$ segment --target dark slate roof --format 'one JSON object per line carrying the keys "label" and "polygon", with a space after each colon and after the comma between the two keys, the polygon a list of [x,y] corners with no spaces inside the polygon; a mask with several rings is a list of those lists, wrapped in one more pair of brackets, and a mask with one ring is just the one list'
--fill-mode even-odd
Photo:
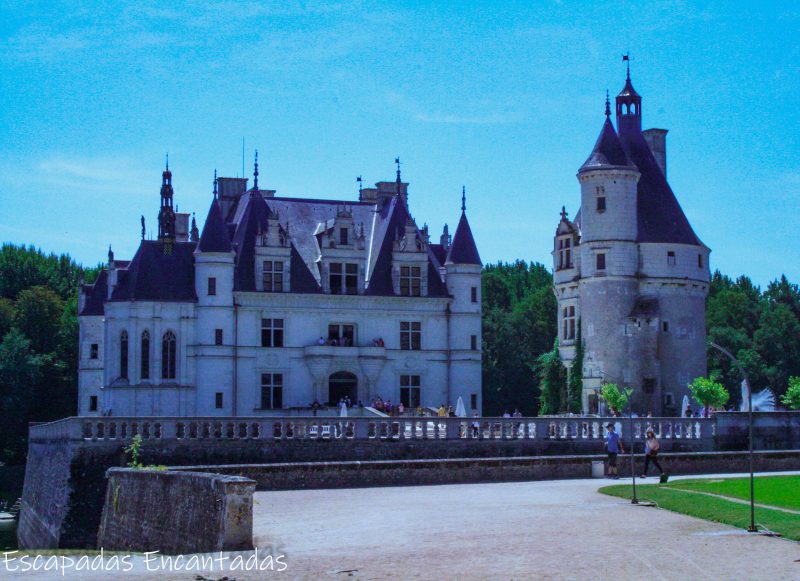
{"label": "dark slate roof", "polygon": [[626,153],[609,117],[606,118],[599,136],[590,155],[579,170],[579,172],[600,169],[606,167],[633,167],[633,164]]}
{"label": "dark slate roof", "polygon": [[482,265],[478,252],[465,212],[463,211],[446,258],[446,263],[467,264],[473,264]]}
{"label": "dark slate roof", "polygon": [[107,284],[108,274],[105,269],[100,271],[96,280],[92,285],[84,284],[81,290],[85,295],[85,300],[83,308],[79,314],[81,316],[102,316],[104,313],[104,304],[107,294]]}
{"label": "dark slate roof", "polygon": [[164,254],[161,243],[154,241],[143,240],[137,252],[127,270],[119,271],[117,285],[113,292],[111,300],[176,301],[196,301],[194,281],[194,251],[197,245],[192,242],[174,242],[171,254]]}
{"label": "dark slate roof", "polygon": [[621,91],[616,97],[640,97],[640,96],[633,87],[629,75],[626,79],[626,83]]}
{"label": "dark slate roof", "polygon": [[638,128],[626,126],[620,133],[620,140],[628,155],[641,173],[637,186],[637,207],[638,229],[637,241],[645,243],[671,243],[704,246],[694,232],[661,169],[655,159],[641,132]]}
{"label": "dark slate roof", "polygon": [[430,244],[429,247],[430,250],[438,262],[438,266],[444,265],[447,255],[447,249],[440,244]]}
{"label": "dark slate roof", "polygon": [[198,245],[199,252],[231,252],[232,248],[227,228],[224,221],[219,203],[215,198],[211,204]]}

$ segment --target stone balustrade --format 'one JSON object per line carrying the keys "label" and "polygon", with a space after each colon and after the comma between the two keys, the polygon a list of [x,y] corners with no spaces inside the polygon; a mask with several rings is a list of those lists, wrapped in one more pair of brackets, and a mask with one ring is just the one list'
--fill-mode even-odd
{"label": "stone balustrade", "polygon": [[712,441],[715,435],[716,419],[640,418],[622,418],[576,417],[497,418],[347,417],[296,417],[203,417],[189,418],[167,417],[74,417],[30,427],[30,440],[35,441],[63,440],[84,441],[129,441],[138,434],[146,441],[244,440],[281,441],[329,441],[370,440],[374,441],[451,440],[463,441],[470,440],[568,440],[601,441],[605,438],[605,426],[610,421],[615,422],[617,431],[625,441],[630,441],[631,431],[634,441],[643,441],[647,428],[652,428],[660,440],[677,440]]}

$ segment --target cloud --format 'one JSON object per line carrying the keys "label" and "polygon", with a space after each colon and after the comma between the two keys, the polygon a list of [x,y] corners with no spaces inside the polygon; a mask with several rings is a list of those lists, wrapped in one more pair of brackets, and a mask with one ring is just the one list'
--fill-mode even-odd
{"label": "cloud", "polygon": [[385,92],[385,99],[391,107],[404,113],[414,120],[425,123],[479,125],[492,125],[517,122],[525,119],[527,115],[526,110],[516,108],[511,105],[483,100],[472,100],[465,98],[459,100],[457,109],[447,112],[429,109],[421,106],[401,93],[394,91]]}

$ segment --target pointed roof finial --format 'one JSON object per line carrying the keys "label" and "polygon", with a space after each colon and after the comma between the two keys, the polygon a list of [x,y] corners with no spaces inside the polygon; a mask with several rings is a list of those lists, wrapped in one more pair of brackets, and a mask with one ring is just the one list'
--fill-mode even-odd
{"label": "pointed roof finial", "polygon": [[255,152],[254,173],[254,184],[253,189],[258,192],[258,177],[259,173],[258,168],[258,152],[256,148]]}
{"label": "pointed roof finial", "polygon": [[622,60],[627,63],[626,64],[626,78],[629,82],[630,78],[630,56],[629,51],[622,56]]}
{"label": "pointed roof finial", "polygon": [[562,205],[561,214],[560,213],[562,221],[563,220],[567,220],[567,213],[565,209],[565,206]]}
{"label": "pointed roof finial", "polygon": [[166,165],[166,171],[169,171],[169,167],[168,162],[169,155],[167,151],[166,153],[166,162],[165,167]]}
{"label": "pointed roof finial", "polygon": [[466,186],[462,185],[462,200],[461,207],[462,213],[464,213],[466,209],[465,194],[465,187]]}
{"label": "pointed roof finial", "polygon": [[611,113],[610,108],[610,100],[608,88],[606,92],[605,109],[605,114],[607,118],[609,118]]}
{"label": "pointed roof finial", "polygon": [[362,176],[360,175],[358,176],[357,176],[356,180],[358,184],[359,191],[359,195],[361,196],[362,190]]}
{"label": "pointed roof finial", "polygon": [[214,200],[216,200],[218,195],[218,187],[217,172],[216,167],[214,171],[213,188],[213,196]]}
{"label": "pointed roof finial", "polygon": [[401,183],[401,173],[400,166],[401,164],[399,156],[395,158],[396,168],[396,179],[397,183]]}

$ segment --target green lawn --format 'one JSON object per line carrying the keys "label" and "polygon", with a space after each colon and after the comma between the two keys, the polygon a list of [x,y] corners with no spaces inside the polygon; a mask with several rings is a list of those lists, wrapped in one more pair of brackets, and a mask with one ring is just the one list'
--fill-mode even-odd
{"label": "green lawn", "polygon": [[[748,478],[702,480],[698,479],[677,481],[664,485],[637,485],[637,495],[640,501],[654,501],[660,508],[708,520],[747,529],[750,522],[749,505],[728,501],[724,499],[693,493],[686,490],[707,492],[749,500],[749,489]],[[755,483],[756,503],[800,510],[800,476],[777,476],[773,477],[757,477]],[[800,516],[756,506],[755,513],[756,524],[794,540],[800,541]],[[616,485],[601,488],[600,493],[631,499],[631,485]]]}

